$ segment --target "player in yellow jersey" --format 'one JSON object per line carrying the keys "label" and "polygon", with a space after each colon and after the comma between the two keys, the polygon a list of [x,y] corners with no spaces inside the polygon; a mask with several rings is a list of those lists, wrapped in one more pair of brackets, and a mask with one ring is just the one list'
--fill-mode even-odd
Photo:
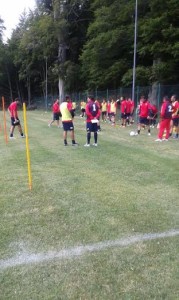
{"label": "player in yellow jersey", "polygon": [[112,99],[111,102],[110,111],[111,109],[111,119],[112,125],[115,125],[115,118],[117,109],[117,105],[114,99]]}
{"label": "player in yellow jersey", "polygon": [[86,104],[84,100],[82,100],[80,104],[81,108],[81,113],[80,117],[84,117],[85,116],[85,112]]}
{"label": "player in yellow jersey", "polygon": [[70,134],[72,142],[72,146],[75,146],[79,144],[75,142],[74,126],[73,124],[71,112],[71,108],[70,97],[68,96],[66,96],[64,102],[60,105],[60,109],[62,117],[63,130],[64,130],[63,134],[64,142],[64,146],[66,146],[68,145],[67,140],[67,132],[70,131]]}
{"label": "player in yellow jersey", "polygon": [[76,108],[77,106],[75,101],[73,101],[72,104],[72,109],[71,113],[73,118],[74,118],[76,110]]}
{"label": "player in yellow jersey", "polygon": [[103,122],[106,122],[107,116],[107,103],[105,99],[104,98],[101,104],[102,119]]}

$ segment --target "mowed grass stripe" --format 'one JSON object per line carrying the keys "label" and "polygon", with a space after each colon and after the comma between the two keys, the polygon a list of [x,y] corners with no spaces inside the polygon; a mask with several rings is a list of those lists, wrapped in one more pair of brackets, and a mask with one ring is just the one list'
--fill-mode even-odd
{"label": "mowed grass stripe", "polygon": [[58,259],[71,259],[85,255],[86,253],[90,253],[94,252],[103,251],[109,248],[118,247],[125,247],[130,246],[134,244],[153,240],[157,239],[157,240],[170,237],[174,237],[179,235],[179,230],[171,230],[167,232],[157,233],[152,233],[141,235],[132,236],[113,241],[105,241],[94,244],[85,245],[81,245],[76,247],[64,249],[60,251],[52,251],[48,253],[28,253],[28,250],[21,254],[7,260],[0,260],[0,270],[3,270],[7,268],[10,268],[22,265],[29,265],[47,262],[51,260]]}

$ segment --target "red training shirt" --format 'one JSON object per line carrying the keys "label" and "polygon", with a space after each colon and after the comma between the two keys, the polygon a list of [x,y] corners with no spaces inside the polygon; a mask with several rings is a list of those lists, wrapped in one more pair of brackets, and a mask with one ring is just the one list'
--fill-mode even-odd
{"label": "red training shirt", "polygon": [[17,102],[15,101],[13,102],[12,102],[8,108],[9,112],[10,112],[10,116],[16,118],[14,119],[18,118],[17,107]]}

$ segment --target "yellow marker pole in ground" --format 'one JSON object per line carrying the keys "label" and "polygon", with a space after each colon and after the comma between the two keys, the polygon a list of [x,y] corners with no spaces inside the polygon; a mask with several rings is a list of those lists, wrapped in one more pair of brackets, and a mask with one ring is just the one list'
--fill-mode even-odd
{"label": "yellow marker pole in ground", "polygon": [[26,155],[27,161],[28,171],[29,187],[30,191],[32,188],[32,179],[31,172],[30,157],[29,147],[28,136],[27,124],[26,109],[26,105],[27,104],[23,103],[23,113],[24,121],[24,125],[26,140]]}
{"label": "yellow marker pole in ground", "polygon": [[2,97],[2,102],[3,112],[3,116],[4,130],[4,136],[6,144],[8,143],[7,133],[6,120],[5,105],[4,97]]}

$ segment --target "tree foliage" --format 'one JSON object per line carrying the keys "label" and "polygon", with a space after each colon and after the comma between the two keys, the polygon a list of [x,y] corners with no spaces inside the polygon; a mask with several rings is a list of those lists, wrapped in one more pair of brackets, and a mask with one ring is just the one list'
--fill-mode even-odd
{"label": "tree foliage", "polygon": [[[36,95],[44,95],[46,76],[48,74],[48,91],[54,94],[58,92],[58,76],[62,77],[69,92],[94,88],[117,88],[122,85],[131,87],[132,79],[134,39],[135,0],[36,0],[37,7],[32,11],[22,14],[18,25],[5,46],[2,39],[4,28],[3,22],[0,18],[0,89],[2,93],[10,98],[17,96],[30,99]],[[136,84],[147,85],[157,82],[172,84],[178,82],[179,52],[179,8],[177,0],[138,0],[138,20],[137,51]],[[62,60],[60,56],[60,50],[64,51]]]}

